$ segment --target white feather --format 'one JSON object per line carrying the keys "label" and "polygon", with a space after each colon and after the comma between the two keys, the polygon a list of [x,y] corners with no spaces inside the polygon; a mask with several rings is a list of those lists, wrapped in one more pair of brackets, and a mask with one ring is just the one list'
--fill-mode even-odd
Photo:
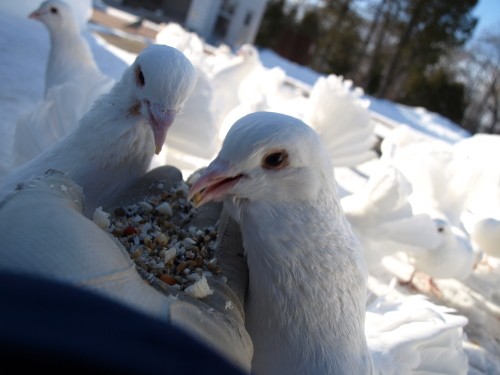
{"label": "white feather", "polygon": [[312,88],[303,120],[317,131],[321,136],[332,157],[335,166],[354,166],[375,157],[375,153],[372,149],[376,141],[373,124],[368,110],[369,100],[362,98],[363,92],[360,88],[352,88],[352,81],[346,80],[338,76],[330,75],[318,79]]}
{"label": "white feather", "polygon": [[412,189],[411,184],[398,170],[390,166],[374,172],[365,185],[354,193],[341,199],[342,207],[348,220],[352,226],[354,232],[362,244],[366,259],[369,266],[379,264],[383,257],[401,251],[435,248],[440,241],[439,236],[432,218],[426,214],[414,214],[409,199]]}

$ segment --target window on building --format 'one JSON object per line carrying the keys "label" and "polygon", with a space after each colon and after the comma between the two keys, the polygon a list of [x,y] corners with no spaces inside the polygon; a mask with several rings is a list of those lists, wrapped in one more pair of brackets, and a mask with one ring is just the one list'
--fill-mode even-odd
{"label": "window on building", "polygon": [[214,30],[214,35],[218,38],[223,39],[227,34],[229,27],[230,21],[229,19],[225,17],[219,16],[217,19]]}
{"label": "window on building", "polygon": [[252,12],[247,12],[249,13],[246,13],[243,24],[245,25],[243,26],[249,26],[251,22],[253,16]]}
{"label": "window on building", "polygon": [[223,0],[220,9],[215,25],[214,32],[215,37],[219,39],[224,39],[227,35],[231,19],[235,11],[238,2],[234,0]]}
{"label": "window on building", "polygon": [[229,15],[229,16],[233,14],[236,8],[237,2],[238,1],[232,0],[223,0],[221,7],[220,13],[222,14]]}

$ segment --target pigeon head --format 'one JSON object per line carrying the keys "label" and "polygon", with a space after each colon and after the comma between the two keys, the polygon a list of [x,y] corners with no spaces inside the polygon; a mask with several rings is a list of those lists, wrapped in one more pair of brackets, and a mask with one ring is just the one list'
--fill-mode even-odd
{"label": "pigeon head", "polygon": [[32,12],[29,16],[29,18],[37,20],[41,22],[51,31],[60,31],[62,30],[67,31],[71,30],[74,31],[78,31],[78,25],[75,17],[72,13],[71,7],[67,4],[61,1],[53,0],[49,0],[41,3],[38,9]]}
{"label": "pigeon head", "polygon": [[243,202],[247,200],[251,201],[276,202],[306,201],[316,199],[324,186],[330,186],[334,183],[333,172],[328,155],[315,131],[300,120],[287,115],[269,112],[256,112],[243,117],[234,124],[228,132],[218,155],[210,164],[191,188],[189,197],[194,200],[195,205],[199,206],[209,201],[220,201],[227,197]]}
{"label": "pigeon head", "polygon": [[471,243],[469,238],[465,230],[456,225],[455,225],[443,216],[439,217],[434,217],[433,221],[435,225],[438,236],[440,240],[437,245],[434,249],[442,249],[447,247],[454,248],[461,247],[471,253],[473,252]]}
{"label": "pigeon head", "polygon": [[132,87],[131,94],[131,105],[129,109],[130,116],[141,115],[150,125],[154,134],[156,155],[160,152],[165,140],[167,131],[182,108],[193,88],[196,80],[196,70],[183,53],[176,49],[165,45],[153,45],[144,49],[138,56],[133,64],[123,74],[128,87]]}

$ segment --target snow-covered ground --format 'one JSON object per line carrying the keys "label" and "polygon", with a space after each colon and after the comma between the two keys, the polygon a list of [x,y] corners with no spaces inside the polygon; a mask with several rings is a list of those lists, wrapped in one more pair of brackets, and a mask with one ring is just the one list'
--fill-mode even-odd
{"label": "snow-covered ground", "polygon": [[[36,102],[42,99],[45,75],[45,65],[48,58],[49,40],[46,29],[38,22],[4,11],[0,10],[0,48],[3,52],[0,59],[0,106],[2,115],[0,119],[0,166],[7,168],[16,121],[23,113],[31,109]],[[465,329],[467,336],[463,342],[469,356],[470,374],[500,374],[500,293],[498,287],[500,283],[500,263],[494,259],[488,265],[481,264],[464,280],[444,279],[436,281],[442,292],[440,297],[428,295],[437,303],[456,308],[459,313],[468,317],[469,323]],[[369,101],[369,110],[379,136],[385,136],[393,128],[406,125],[427,140],[450,145],[471,136],[448,119],[422,108],[413,108],[370,97],[362,96]],[[309,92],[320,75],[315,72],[287,61],[268,50],[258,52],[262,65],[269,69],[278,67],[286,73],[287,88],[277,91],[276,95],[289,95],[290,104],[303,103],[306,98],[296,93]],[[106,42],[94,32],[84,31],[98,64],[105,74],[117,79],[135,56]],[[387,257],[384,262],[371,276],[369,282],[370,289],[379,294],[385,291],[390,280],[395,275],[406,280],[412,272],[411,268],[401,257]],[[379,166],[379,160],[373,159],[353,169],[344,167],[338,169],[337,178],[341,187],[347,192],[353,192],[365,184],[367,176]],[[204,69],[208,81],[218,65],[230,63],[236,58],[223,49],[214,49],[215,53],[211,61],[211,69]],[[186,175],[198,167],[205,166],[211,157],[188,154],[171,159],[173,164],[182,157],[190,163],[183,171]],[[416,292],[399,284],[391,293],[399,296]],[[276,70],[273,74],[266,72],[260,77],[280,77]],[[256,101],[247,109],[258,108],[263,103]],[[194,38],[189,48],[191,52],[196,50]],[[183,133],[177,133],[175,137],[182,137]],[[484,199],[493,199],[486,195]]]}

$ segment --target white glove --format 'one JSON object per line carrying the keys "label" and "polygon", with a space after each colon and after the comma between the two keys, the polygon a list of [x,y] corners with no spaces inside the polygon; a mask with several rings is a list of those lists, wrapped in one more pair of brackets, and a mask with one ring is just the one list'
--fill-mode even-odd
{"label": "white glove", "polygon": [[[226,215],[222,215],[218,228],[218,241],[217,256],[228,283],[213,278],[208,282],[214,294],[202,299],[196,299],[172,288],[158,280],[154,286],[147,284],[137,271],[127,252],[117,240],[83,215],[83,196],[81,188],[65,175],[56,171],[49,171],[45,176],[27,182],[0,203],[0,270],[42,277],[67,283],[99,293],[119,302],[183,328],[193,334],[241,368],[249,372],[253,348],[249,336],[244,327],[243,301],[248,281],[248,277],[238,226]],[[182,179],[181,172],[172,167],[161,167],[150,172],[134,187],[117,201],[130,203],[139,201],[146,195],[157,194],[158,180],[163,183],[164,189],[174,185]],[[192,224],[203,226],[215,224],[220,215],[221,204],[215,204],[200,208],[198,216]]]}

